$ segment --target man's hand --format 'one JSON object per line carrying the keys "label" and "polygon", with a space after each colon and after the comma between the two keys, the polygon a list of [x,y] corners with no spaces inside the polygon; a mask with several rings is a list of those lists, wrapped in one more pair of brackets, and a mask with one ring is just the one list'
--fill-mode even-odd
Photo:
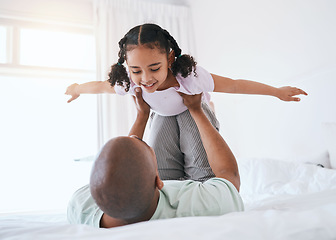
{"label": "man's hand", "polygon": [[143,100],[142,95],[142,90],[140,87],[135,89],[135,96],[133,96],[134,101],[137,109],[137,116],[135,121],[130,131],[128,136],[130,136],[134,135],[141,139],[142,139],[150,112],[150,108],[148,104]]}
{"label": "man's hand", "polygon": [[285,87],[278,88],[276,97],[277,96],[280,100],[287,101],[300,101],[300,98],[294,96],[302,94],[304,95],[308,95],[306,92],[298,88],[294,87],[287,86]]}
{"label": "man's hand", "polygon": [[72,97],[66,102],[69,103],[74,100],[78,98],[81,95],[79,94],[78,94],[76,89],[78,88],[76,87],[80,84],[75,83],[69,86],[68,87],[65,93],[67,95],[71,95]]}
{"label": "man's hand", "polygon": [[177,93],[183,98],[183,102],[187,107],[189,110],[190,111],[198,111],[202,109],[201,105],[202,93],[194,95],[189,95],[179,92]]}
{"label": "man's hand", "polygon": [[135,88],[135,96],[133,96],[133,99],[135,103],[137,111],[137,113],[142,115],[149,116],[150,112],[150,108],[148,104],[143,100],[142,95],[142,90],[139,86],[138,88]]}

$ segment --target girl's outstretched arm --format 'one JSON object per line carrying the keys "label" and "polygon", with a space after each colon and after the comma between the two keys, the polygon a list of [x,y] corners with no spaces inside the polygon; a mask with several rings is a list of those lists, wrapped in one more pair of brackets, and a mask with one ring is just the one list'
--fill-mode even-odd
{"label": "girl's outstretched arm", "polygon": [[248,80],[235,80],[225,77],[220,76],[213,74],[211,74],[214,80],[214,92],[234,93],[245,94],[252,94],[267,95],[274,96],[284,101],[300,101],[300,98],[294,97],[301,94],[305,95],[309,95],[306,92],[298,88],[289,86],[277,88],[261,83]]}
{"label": "girl's outstretched arm", "polygon": [[75,83],[67,87],[67,89],[65,93],[67,95],[71,95],[71,97],[67,102],[69,103],[74,100],[78,98],[81,94],[90,94],[109,93],[115,93],[114,87],[112,87],[110,83],[107,81],[91,81],[93,82],[82,83],[84,84],[79,84]]}

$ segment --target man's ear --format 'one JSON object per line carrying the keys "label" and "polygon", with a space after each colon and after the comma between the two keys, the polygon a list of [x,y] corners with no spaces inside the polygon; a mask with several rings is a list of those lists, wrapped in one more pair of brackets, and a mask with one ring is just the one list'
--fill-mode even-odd
{"label": "man's ear", "polygon": [[163,182],[157,174],[155,181],[156,185],[156,187],[160,190],[163,188],[164,184]]}
{"label": "man's ear", "polygon": [[175,59],[175,53],[173,49],[172,52],[171,50],[168,56],[168,60],[169,66],[170,68],[173,63],[174,63]]}

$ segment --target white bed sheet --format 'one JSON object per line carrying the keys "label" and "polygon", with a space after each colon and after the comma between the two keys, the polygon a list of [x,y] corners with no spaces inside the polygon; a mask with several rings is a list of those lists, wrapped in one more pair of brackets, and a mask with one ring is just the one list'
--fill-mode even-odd
{"label": "white bed sheet", "polygon": [[25,239],[29,240],[44,239],[101,239],[223,239],[293,239],[297,240],[318,239],[336,239],[336,170],[325,169],[313,165],[303,164],[297,164],[267,159],[240,159],[239,163],[241,178],[241,193],[247,210],[239,213],[232,213],[216,217],[194,217],[162,220],[140,223],[113,229],[97,229],[83,225],[71,225],[66,222],[65,213],[49,214],[13,215],[0,216],[0,239]]}

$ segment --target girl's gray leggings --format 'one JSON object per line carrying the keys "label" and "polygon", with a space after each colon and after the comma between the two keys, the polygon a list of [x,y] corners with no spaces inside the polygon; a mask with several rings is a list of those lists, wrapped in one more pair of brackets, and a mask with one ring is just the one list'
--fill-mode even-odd
{"label": "girl's gray leggings", "polygon": [[[154,150],[157,158],[159,174],[162,180],[182,180],[189,179],[199,181],[204,181],[209,179],[215,177],[208,162],[207,156],[201,140],[200,134],[196,124],[188,109],[184,112],[175,116],[161,116],[156,113],[151,114],[150,135],[148,143]],[[219,123],[214,113],[207,104],[202,103],[202,107],[204,112],[214,127],[219,131]]]}

